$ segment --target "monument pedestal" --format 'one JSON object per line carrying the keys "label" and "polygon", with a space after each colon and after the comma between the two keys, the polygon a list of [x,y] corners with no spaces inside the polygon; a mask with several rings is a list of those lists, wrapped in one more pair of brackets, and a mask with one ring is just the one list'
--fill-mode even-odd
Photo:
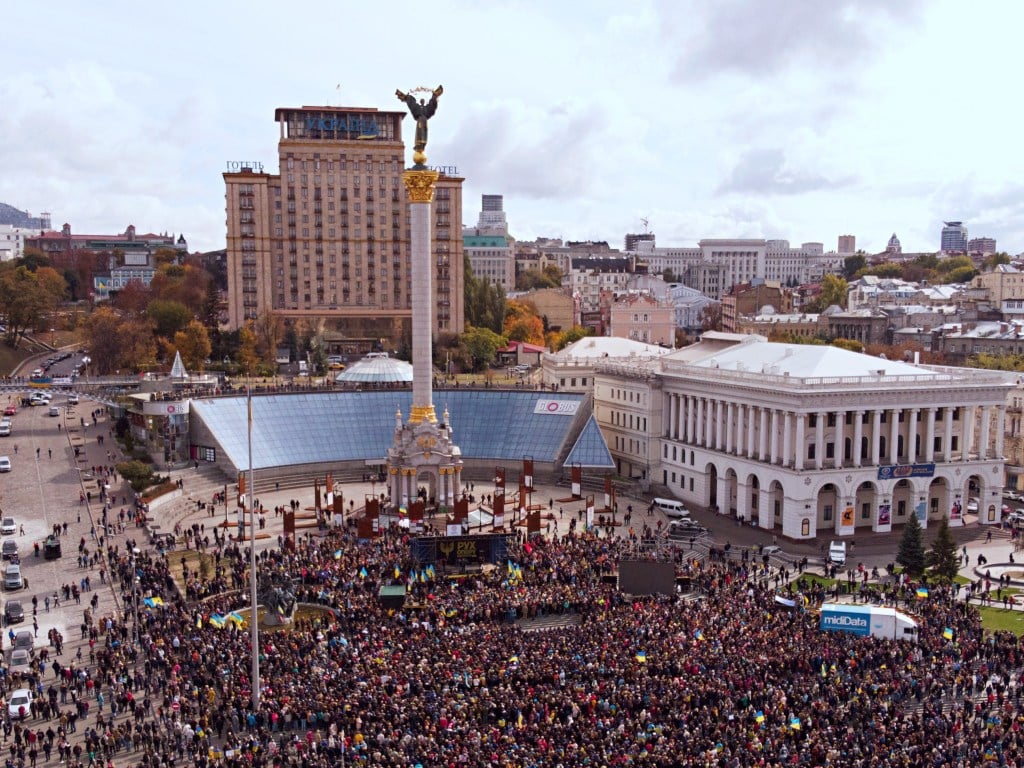
{"label": "monument pedestal", "polygon": [[387,452],[388,482],[393,507],[406,507],[416,499],[421,486],[425,489],[428,503],[432,498],[439,507],[452,507],[461,493],[461,477],[462,465],[461,450],[454,444],[446,410],[442,424],[425,420],[418,423],[401,424],[401,413],[396,414],[395,443]]}

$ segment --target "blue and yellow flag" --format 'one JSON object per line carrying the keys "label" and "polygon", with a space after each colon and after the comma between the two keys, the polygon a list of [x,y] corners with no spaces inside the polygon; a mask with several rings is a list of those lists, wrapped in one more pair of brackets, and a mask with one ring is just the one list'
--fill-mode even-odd
{"label": "blue and yellow flag", "polygon": [[929,590],[925,587],[921,586],[923,587],[918,587],[916,591],[916,595],[918,599],[924,599],[928,598],[929,594]]}
{"label": "blue and yellow flag", "polygon": [[645,651],[637,651],[635,655],[636,661],[641,664],[646,663],[647,659]]}
{"label": "blue and yellow flag", "polygon": [[208,620],[209,624],[213,626],[218,629],[223,629],[226,624],[226,621],[223,615],[217,614],[212,614]]}
{"label": "blue and yellow flag", "polygon": [[762,710],[758,710],[755,714],[755,720],[758,724],[765,722],[765,716]]}
{"label": "blue and yellow flag", "polygon": [[952,628],[946,627],[943,631],[942,635],[946,640],[951,641],[954,639],[954,632]]}
{"label": "blue and yellow flag", "polygon": [[800,718],[796,717],[791,718],[789,725],[791,729],[796,730],[801,730],[801,723]]}
{"label": "blue and yellow flag", "polygon": [[368,574],[368,572],[366,568],[365,567],[361,567],[358,573],[361,578],[366,578]]}

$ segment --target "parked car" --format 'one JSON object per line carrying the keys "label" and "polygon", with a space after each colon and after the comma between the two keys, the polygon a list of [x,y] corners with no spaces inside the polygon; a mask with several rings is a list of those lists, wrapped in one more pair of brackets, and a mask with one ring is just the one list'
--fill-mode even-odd
{"label": "parked car", "polygon": [[29,715],[33,697],[31,690],[26,688],[16,690],[11,694],[8,705],[8,709],[9,717],[13,720],[19,720],[26,719]]}
{"label": "parked car", "polygon": [[12,465],[9,456],[0,456],[0,472],[8,472],[12,471]]}
{"label": "parked car", "polygon": [[28,671],[32,661],[30,652],[22,648],[20,649],[14,649],[11,654],[9,669],[11,673],[20,672],[24,673]]}
{"label": "parked car", "polygon": [[781,547],[777,545],[768,545],[766,546],[762,546],[760,552],[763,555],[780,555],[784,553]]}
{"label": "parked car", "polygon": [[846,562],[847,552],[846,541],[830,541],[828,552],[828,563],[842,567]]}
{"label": "parked car", "polygon": [[23,588],[24,584],[20,564],[9,564],[5,570],[4,585],[6,590],[19,590]]}
{"label": "parked car", "polygon": [[707,533],[707,529],[694,520],[690,519],[678,519],[669,521],[668,532],[670,537],[694,537]]}
{"label": "parked car", "polygon": [[17,408],[15,404],[10,404],[5,407],[3,412],[4,416],[14,416],[17,412]]}
{"label": "parked car", "polygon": [[14,517],[4,517],[0,523],[0,535],[6,536],[13,535],[17,532],[17,527]]}
{"label": "parked car", "polygon": [[17,560],[18,554],[18,545],[16,539],[5,539],[0,546],[0,554],[3,560]]}
{"label": "parked car", "polygon": [[4,418],[6,419],[0,420],[0,436],[10,436],[12,431],[13,425],[9,418]]}
{"label": "parked car", "polygon": [[50,535],[45,541],[43,549],[44,559],[49,560],[57,559],[61,557],[62,553],[60,541],[57,537]]}
{"label": "parked car", "polygon": [[34,634],[32,630],[24,629],[17,632],[14,639],[13,646],[16,649],[25,649],[30,652],[34,651]]}
{"label": "parked car", "polygon": [[5,623],[9,625],[19,623],[24,620],[25,616],[24,609],[21,600],[8,600],[5,605],[4,616]]}
{"label": "parked car", "polygon": [[79,396],[77,393],[73,393],[68,396],[67,401],[69,405],[77,405],[79,402]]}

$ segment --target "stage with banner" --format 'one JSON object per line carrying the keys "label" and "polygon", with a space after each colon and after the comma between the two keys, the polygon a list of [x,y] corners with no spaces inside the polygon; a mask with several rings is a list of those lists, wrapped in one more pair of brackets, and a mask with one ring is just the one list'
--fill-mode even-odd
{"label": "stage with banner", "polygon": [[496,564],[504,564],[508,558],[508,549],[510,534],[478,534],[480,535],[416,537],[410,542],[410,555],[418,565],[437,564],[457,565],[491,563]]}

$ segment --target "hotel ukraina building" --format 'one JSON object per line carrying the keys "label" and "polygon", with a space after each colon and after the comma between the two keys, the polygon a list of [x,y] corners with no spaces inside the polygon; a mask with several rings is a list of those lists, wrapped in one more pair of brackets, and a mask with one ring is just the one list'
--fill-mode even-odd
{"label": "hotel ukraina building", "polygon": [[[999,522],[1004,478],[1003,440],[1009,384],[1002,374],[971,369],[926,367],[854,353],[834,347],[772,343],[759,336],[708,333],[700,344],[646,359],[607,359],[592,366],[595,413],[621,475],[646,477],[686,503],[732,516],[795,540],[889,532],[915,514],[924,527],[949,514],[951,525],[963,525],[963,514],[976,515],[982,525]],[[545,365],[565,376],[569,362],[552,357]]]}
{"label": "hotel ukraina building", "polygon": [[[412,291],[408,199],[402,180],[404,152],[401,129],[406,112],[346,107],[277,108],[279,174],[264,173],[261,162],[231,161],[223,176],[226,188],[229,325],[234,330],[266,313],[287,319],[323,321],[325,330],[367,343],[385,338],[393,345],[410,328]],[[463,329],[462,179],[453,167],[433,167],[442,174],[436,184],[432,212],[432,316],[434,332],[461,333]]]}

